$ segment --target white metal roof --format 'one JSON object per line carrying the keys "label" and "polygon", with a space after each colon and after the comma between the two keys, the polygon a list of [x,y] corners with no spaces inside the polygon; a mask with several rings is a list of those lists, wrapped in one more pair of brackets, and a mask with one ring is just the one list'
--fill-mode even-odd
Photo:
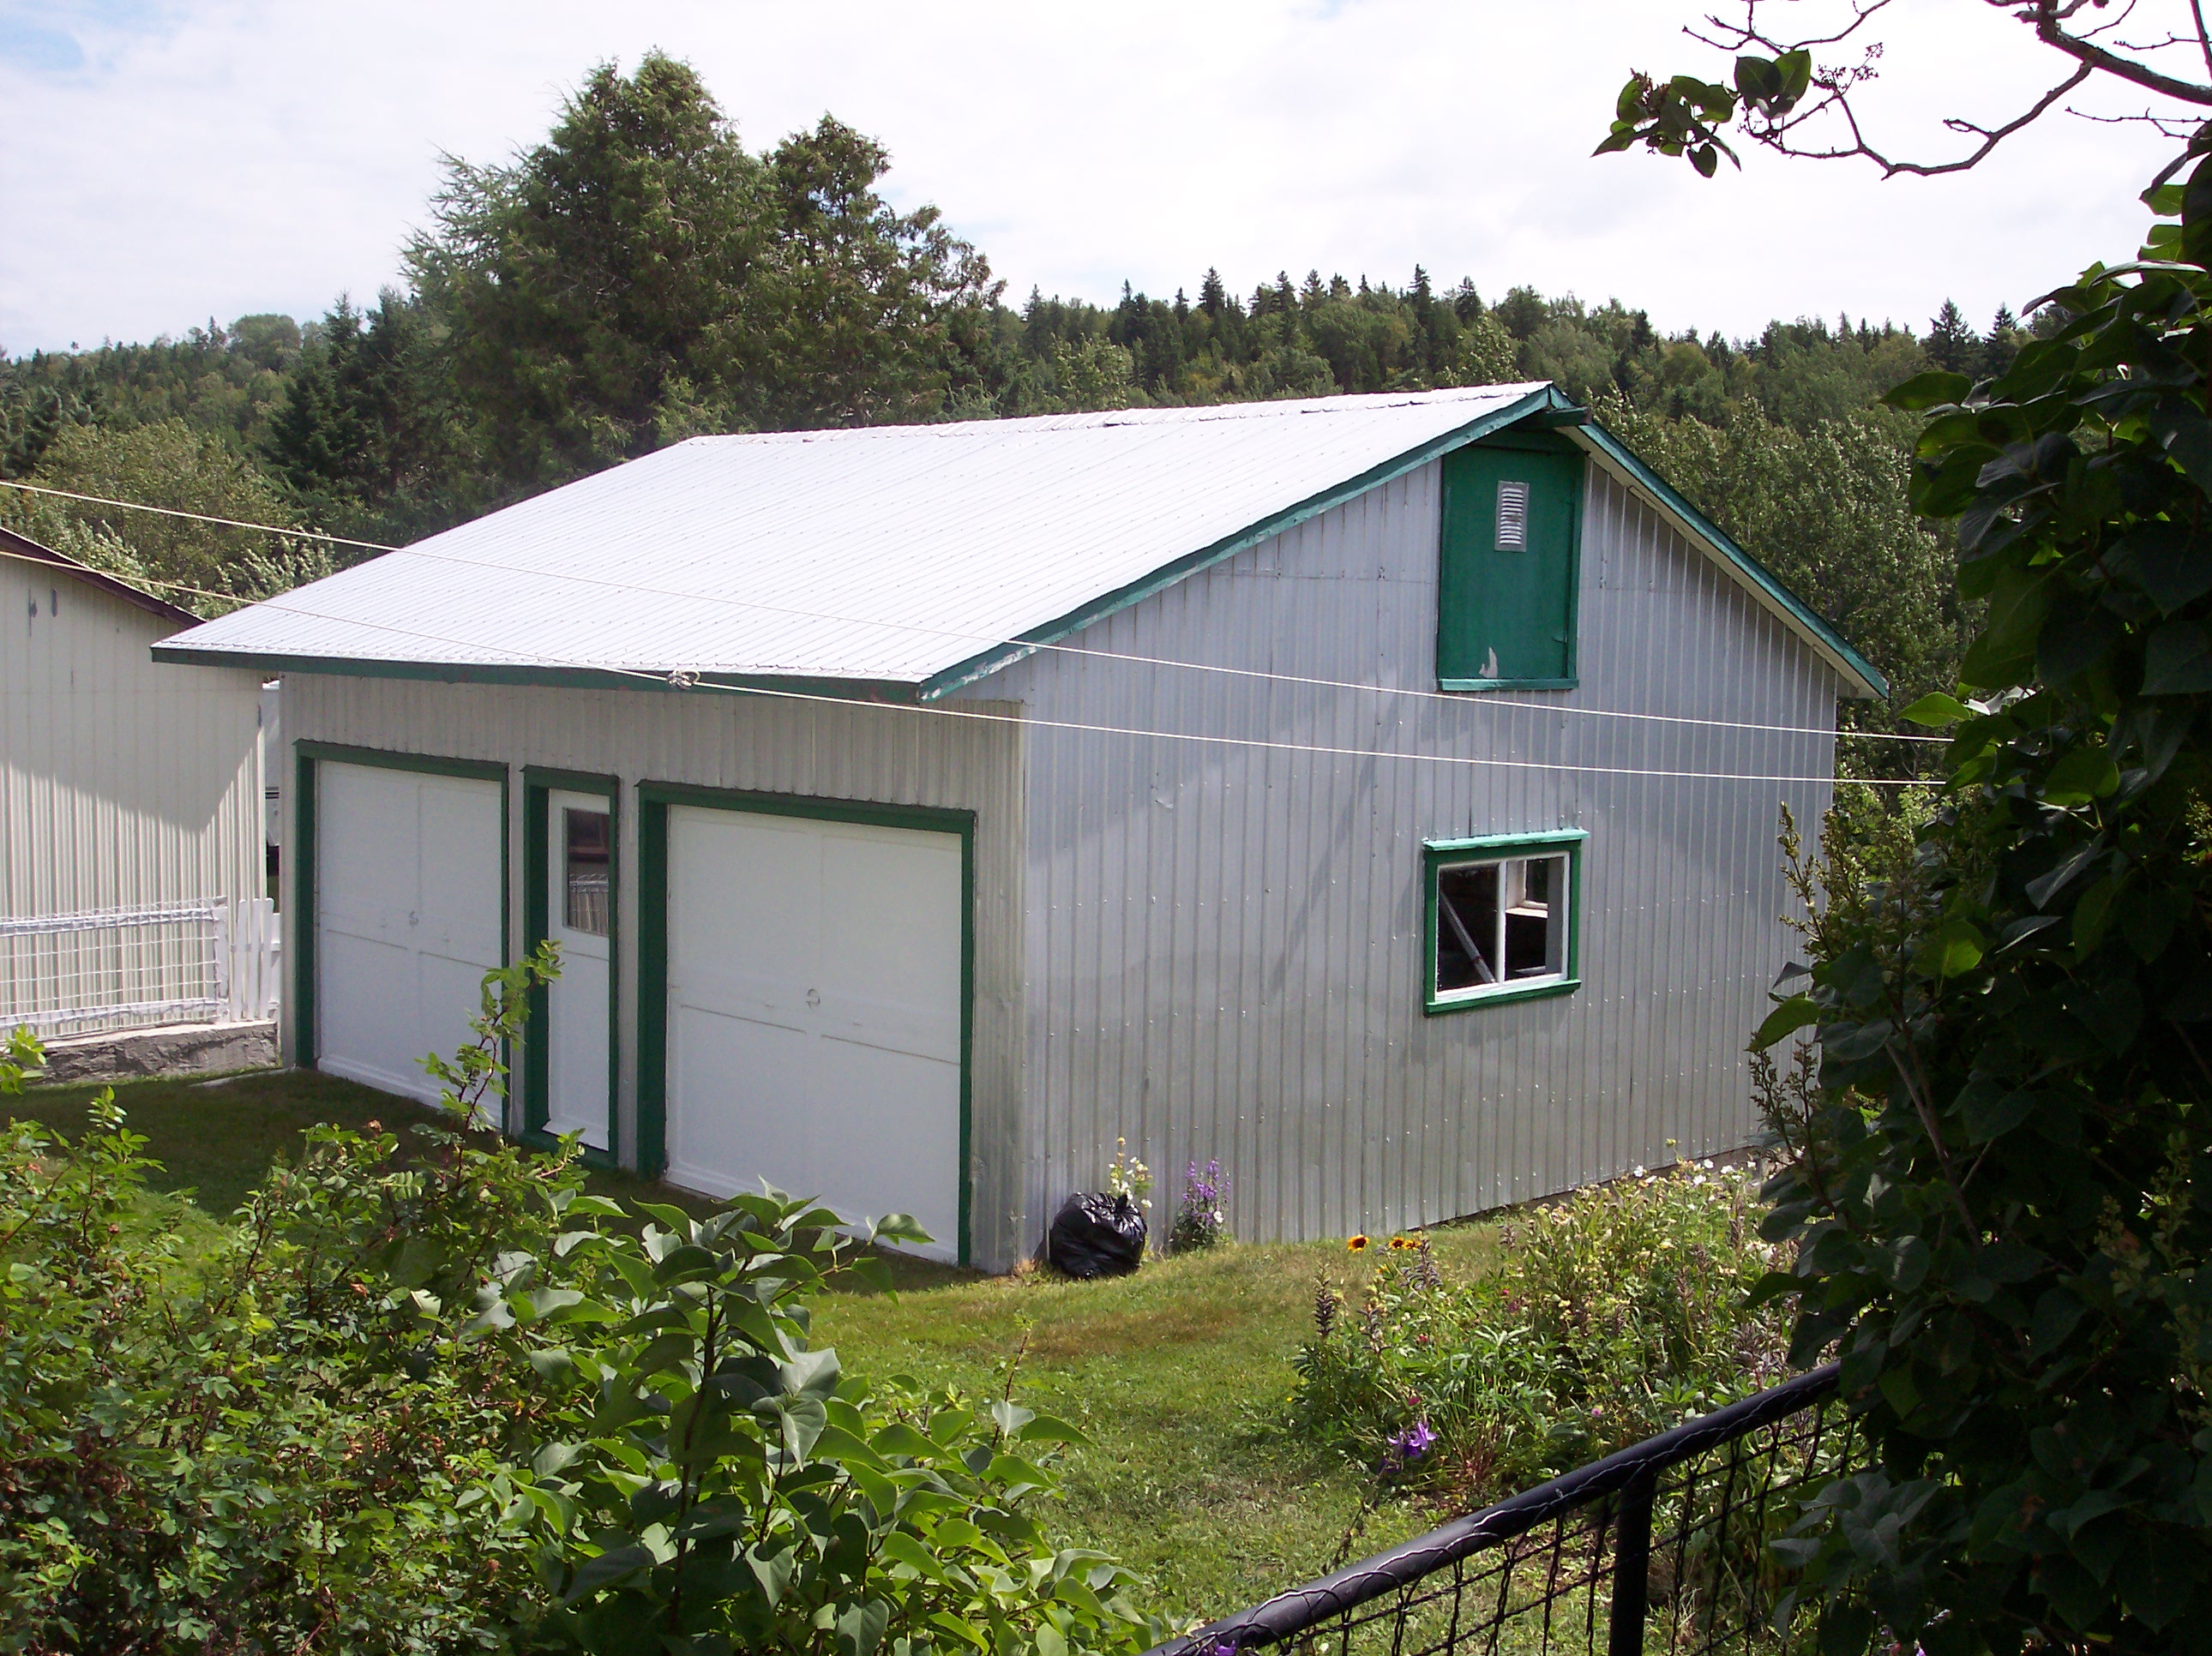
{"label": "white metal roof", "polygon": [[686,672],[719,680],[854,681],[932,694],[1014,658],[1006,641],[1049,638],[1482,432],[1566,403],[1547,385],[1520,385],[848,430],[696,438],[541,495],[165,640],[163,658],[368,672],[458,669],[455,676]]}

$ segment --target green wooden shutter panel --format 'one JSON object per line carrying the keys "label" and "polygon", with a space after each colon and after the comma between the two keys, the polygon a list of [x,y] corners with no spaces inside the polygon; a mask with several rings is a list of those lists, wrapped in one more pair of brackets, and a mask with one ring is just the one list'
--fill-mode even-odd
{"label": "green wooden shutter panel", "polygon": [[1446,686],[1518,682],[1561,685],[1574,679],[1577,564],[1583,460],[1577,450],[1476,445],[1444,457],[1437,673]]}

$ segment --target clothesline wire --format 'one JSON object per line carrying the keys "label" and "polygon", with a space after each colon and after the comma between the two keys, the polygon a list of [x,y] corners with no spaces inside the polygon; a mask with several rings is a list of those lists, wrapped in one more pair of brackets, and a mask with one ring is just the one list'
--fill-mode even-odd
{"label": "clothesline wire", "polygon": [[[1206,745],[1323,756],[1585,775],[1621,775],[1661,779],[1706,780],[1819,786],[1836,779],[1817,775],[1768,774],[1579,764],[1455,755],[1413,753],[1214,734],[1158,731],[1019,714],[997,713],[944,703],[886,702],[766,687],[725,685],[703,681],[678,686],[855,710],[872,710],[1145,740],[1178,741]],[[514,665],[601,672],[665,689],[672,686],[671,677],[640,670],[607,667],[509,649]],[[452,645],[459,641],[417,629],[372,622],[352,623],[421,641]],[[262,601],[279,611],[319,620],[343,620],[287,601],[288,595]],[[1925,778],[1854,779],[1873,786],[1942,786],[1942,781]],[[161,581],[161,585],[204,596],[224,597],[179,583]],[[21,554],[0,552],[0,555],[50,568],[53,566]]]}
{"label": "clothesline wire", "polygon": [[[427,549],[422,543],[404,548],[161,507],[0,480],[1,485],[72,500],[389,552],[534,580],[553,579],[604,591],[737,608],[839,625],[873,626],[915,635],[948,639],[989,649],[1049,652],[1099,662],[1155,666],[1297,686],[1423,701],[1491,710],[1526,708],[1548,714],[1849,739],[1942,745],[1949,738],[1910,733],[1844,730],[1569,706],[1549,706],[1500,700],[1476,701],[1462,695],[1176,659],[1120,651],[1107,652],[1063,643],[1004,638],[906,621],[842,615],[722,594],[693,592],[570,571],[555,571]],[[234,602],[236,595],[210,594]]]}
{"label": "clothesline wire", "polygon": [[171,508],[98,496],[0,478],[0,486],[61,499],[149,513],[216,525],[253,530],[291,538],[308,539],[381,551],[402,549],[387,544],[336,536],[319,531],[253,523],[175,508]]}

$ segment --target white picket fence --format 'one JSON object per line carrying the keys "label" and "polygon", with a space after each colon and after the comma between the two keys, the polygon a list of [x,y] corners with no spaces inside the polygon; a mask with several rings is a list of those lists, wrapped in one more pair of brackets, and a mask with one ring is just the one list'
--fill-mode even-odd
{"label": "white picket fence", "polygon": [[282,991],[282,924],[273,900],[266,897],[243,899],[219,912],[225,954],[228,962],[226,987],[227,1017],[233,1021],[268,1022],[278,1017]]}
{"label": "white picket fence", "polygon": [[45,1038],[175,1023],[267,1021],[276,1016],[281,990],[281,930],[272,901],[264,898],[150,906],[48,916],[0,918],[0,1031],[26,1026]]}

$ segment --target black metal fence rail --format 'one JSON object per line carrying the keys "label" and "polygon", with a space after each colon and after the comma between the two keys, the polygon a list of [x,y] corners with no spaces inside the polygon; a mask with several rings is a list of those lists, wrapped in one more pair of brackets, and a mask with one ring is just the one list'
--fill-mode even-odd
{"label": "black metal fence rail", "polygon": [[1737,1651],[1783,1641],[1771,1620],[1784,1583],[1765,1544],[1795,1513],[1796,1491],[1853,1464],[1856,1438],[1829,1406],[1838,1378],[1832,1363],[1680,1426],[1162,1646],[1147,1656],[1231,1656],[1270,1646],[1323,1656],[1455,1656],[1462,1651],[1503,1656],[1559,1650],[1637,1656],[1657,1632],[1659,1650],[1689,1653]]}

